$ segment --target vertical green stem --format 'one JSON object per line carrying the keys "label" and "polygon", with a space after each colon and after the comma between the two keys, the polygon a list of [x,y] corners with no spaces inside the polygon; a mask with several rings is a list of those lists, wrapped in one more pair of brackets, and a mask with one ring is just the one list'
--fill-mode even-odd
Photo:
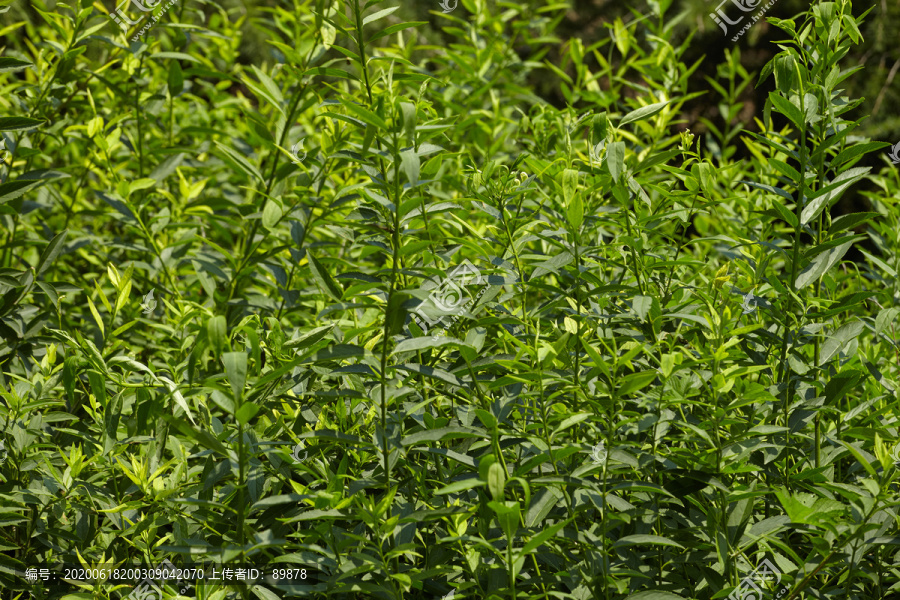
{"label": "vertical green stem", "polygon": [[[788,299],[790,310],[785,313],[784,327],[779,367],[781,384],[784,385],[783,412],[784,427],[788,427],[787,436],[787,445],[791,444],[791,438],[788,409],[793,396],[791,385],[791,369],[787,361],[787,354],[788,340],[790,336],[790,326],[788,322],[788,314],[796,313],[795,299],[797,290],[796,283],[800,258],[801,235],[802,227],[800,223],[805,197],[805,177],[808,166],[807,133],[805,117],[801,125],[801,132],[799,141],[800,161],[799,178],[795,211],[796,224],[794,230],[793,249],[789,287],[791,293]],[[804,95],[802,76],[798,73],[800,105],[800,112],[805,116]],[[802,317],[798,317],[797,328],[798,333],[802,323]],[[786,465],[784,474],[786,485],[788,480]]]}
{"label": "vertical green stem", "polygon": [[[644,290],[641,282],[640,271],[639,272],[637,257],[633,245],[629,245],[629,248],[632,259],[634,273],[639,291],[641,295],[644,295]],[[634,241],[634,237],[630,221],[630,214],[628,206],[624,206],[626,225],[629,237]]]}

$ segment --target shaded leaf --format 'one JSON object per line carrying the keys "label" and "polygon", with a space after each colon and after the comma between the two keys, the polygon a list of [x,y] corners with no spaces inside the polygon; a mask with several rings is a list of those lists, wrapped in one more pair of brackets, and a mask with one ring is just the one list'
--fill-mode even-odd
{"label": "shaded leaf", "polygon": [[36,128],[45,122],[41,120],[27,117],[0,117],[0,131],[24,131]]}
{"label": "shaded leaf", "polygon": [[798,274],[795,284],[795,287],[798,291],[815,282],[842,258],[853,244],[853,239],[835,248],[821,252],[817,255],[803,271]]}
{"label": "shaded leaf", "polygon": [[656,103],[634,110],[623,117],[619,125],[623,126],[627,124],[648,118],[653,116],[660,112],[670,101]]}

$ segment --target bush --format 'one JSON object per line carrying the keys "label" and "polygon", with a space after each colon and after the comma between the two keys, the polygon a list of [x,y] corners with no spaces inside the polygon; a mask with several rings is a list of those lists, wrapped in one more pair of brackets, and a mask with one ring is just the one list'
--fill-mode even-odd
{"label": "bush", "polygon": [[[249,585],[215,584],[192,575],[158,583],[159,598],[558,598],[619,600],[886,597],[897,587],[898,442],[900,183],[888,143],[863,136],[859,103],[844,88],[863,74],[846,60],[872,10],[853,16],[850,0],[816,3],[792,19],[768,18],[783,38],[760,73],[747,72],[736,40],[699,84],[671,1],[659,0],[593,43],[556,37],[567,4],[445,2],[424,21],[404,19],[411,7],[307,0],[281,5],[154,4],[159,23],[128,6],[128,35],[96,4],[36,6],[0,31],[10,48],[1,59],[4,145],[0,205],[6,235],[0,265],[2,550],[0,580],[15,598],[125,598],[144,576],[89,573],[55,586],[25,579],[27,569],[68,564],[86,567],[255,566],[267,575]],[[686,107],[704,93],[718,104],[698,135],[684,129]],[[753,82],[768,95],[749,119],[743,94]],[[556,86],[566,105],[557,108],[540,93]],[[840,214],[844,195],[864,209]]]}

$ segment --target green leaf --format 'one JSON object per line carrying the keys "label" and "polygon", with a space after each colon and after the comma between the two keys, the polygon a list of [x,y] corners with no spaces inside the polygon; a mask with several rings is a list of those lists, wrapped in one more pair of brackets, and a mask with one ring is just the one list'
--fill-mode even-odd
{"label": "green leaf", "polygon": [[854,369],[850,369],[837,374],[828,382],[823,393],[825,400],[825,404],[829,405],[842,399],[849,391],[855,387],[862,375],[860,371]]}
{"label": "green leaf", "polygon": [[272,102],[274,106],[280,110],[280,108],[284,101],[281,89],[271,78],[270,76],[255,65],[251,65],[254,72],[265,90],[267,98]]}
{"label": "green leaf", "polygon": [[[552,487],[544,487],[535,496],[525,516],[525,525],[528,527],[536,527],[538,523],[542,523],[544,519],[558,502],[565,496],[558,488]],[[521,472],[525,472],[535,467],[542,462],[549,460],[549,455],[543,454],[543,461],[540,456],[532,459],[533,464],[525,464]]]}
{"label": "green leaf", "polygon": [[491,465],[497,462],[497,457],[493,454],[486,454],[478,461],[478,474],[481,479],[486,482],[487,481],[489,469]]}
{"label": "green leaf", "polygon": [[741,183],[745,183],[750,186],[759,189],[778,195],[790,202],[794,202],[794,198],[786,191],[780,188],[748,180],[741,180]]}
{"label": "green leaf", "polygon": [[173,60],[170,65],[168,75],[168,81],[167,81],[169,93],[172,97],[178,96],[183,90],[183,81],[184,83],[183,73],[179,61]]}
{"label": "green leaf", "polygon": [[835,238],[828,241],[805,250],[802,253],[804,260],[809,260],[828,250],[830,250],[849,242],[855,243],[864,240],[866,236],[862,235],[847,235]]}
{"label": "green leaf", "polygon": [[90,388],[101,407],[106,408],[107,404],[107,395],[105,383],[103,376],[99,373],[95,371],[88,371],[88,379],[90,384]]}
{"label": "green leaf", "polygon": [[567,220],[574,230],[578,230],[583,223],[584,217],[584,204],[580,194],[576,194],[570,203],[568,204],[566,216]]}
{"label": "green leaf", "polygon": [[235,414],[235,418],[240,425],[244,425],[250,421],[260,410],[260,406],[252,402],[244,402]]}
{"label": "green leaf", "polygon": [[346,109],[364,123],[375,127],[384,131],[388,131],[390,128],[386,122],[383,119],[373,112],[359,105],[348,100],[342,100],[341,103]]}
{"label": "green leaf", "polygon": [[379,11],[368,16],[363,19],[362,24],[365,25],[380,19],[394,12],[399,8],[399,4],[398,6],[390,7]]}
{"label": "green leaf", "polygon": [[666,591],[646,590],[629,596],[624,600],[687,600],[682,596]]}
{"label": "green leaf", "polygon": [[489,490],[494,500],[499,502],[503,500],[504,496],[504,487],[506,479],[506,475],[504,467],[498,462],[495,462],[489,466],[487,481]]}
{"label": "green leaf", "polygon": [[467,387],[467,384],[452,374],[439,368],[413,363],[408,363],[403,365],[398,365],[397,368],[417,373],[425,377],[435,380],[440,381],[461,387]]}
{"label": "green leaf", "polygon": [[865,143],[857,143],[847,147],[839,153],[836,157],[831,160],[831,168],[837,171],[840,166],[856,157],[892,145],[886,142],[869,142]]}
{"label": "green leaf", "polygon": [[624,169],[624,155],[625,147],[624,142],[615,142],[609,145],[607,153],[607,163],[614,182],[619,183]]}
{"label": "green leaf", "polygon": [[[415,142],[415,134],[417,122],[417,108],[415,104],[407,102],[400,102],[399,105],[401,110],[403,127],[404,134],[411,144]],[[418,156],[422,156],[421,147],[417,153]]]}
{"label": "green leaf", "polygon": [[[618,49],[624,57],[627,54],[631,44],[631,38],[628,29],[620,18],[616,18],[613,27],[613,31],[615,43]],[[579,58],[577,62],[582,62]]]}
{"label": "green leaf", "polygon": [[852,322],[844,324],[839,328],[823,343],[820,356],[819,365],[825,364],[840,350],[850,341],[858,336],[864,328],[864,322],[857,320]]}
{"label": "green leaf", "polygon": [[511,501],[504,502],[496,501],[488,502],[489,507],[494,510],[498,521],[508,540],[512,540],[518,528],[521,514],[520,503]]}
{"label": "green leaf", "polygon": [[868,260],[876,265],[884,271],[888,275],[891,277],[896,277],[897,275],[896,271],[889,265],[879,258],[860,248],[860,251]]}
{"label": "green leaf", "polygon": [[64,230],[52,239],[44,249],[39,259],[36,271],[36,276],[39,276],[45,272],[47,268],[51,265],[61,252],[68,232],[68,230]]}
{"label": "green leaf", "polygon": [[407,177],[408,180],[411,186],[415,186],[419,183],[420,165],[420,159],[417,153],[413,150],[406,150],[401,153],[401,169]]}
{"label": "green leaf", "polygon": [[321,438],[373,449],[376,447],[373,442],[363,439],[357,436],[348,434],[333,430],[322,429],[312,432],[298,435],[298,439],[317,438]]}
{"label": "green leaf", "polygon": [[684,549],[684,546],[668,538],[656,535],[642,534],[635,534],[622,537],[616,541],[612,546],[617,547],[635,545],[656,545],[671,546]]}
{"label": "green leaf", "polygon": [[413,21],[411,22],[400,23],[391,25],[376,33],[366,40],[366,45],[367,45],[383,37],[388,36],[403,30],[410,28],[429,24],[425,21]]}
{"label": "green leaf", "polygon": [[564,169],[562,176],[562,185],[564,204],[567,209],[567,219],[574,230],[578,229],[581,225],[583,221],[583,203],[577,191],[578,179],[578,171],[571,169]]}
{"label": "green leaf", "polygon": [[263,208],[262,221],[263,227],[271,231],[276,226],[283,216],[282,209],[279,204],[271,199],[267,199]]}
{"label": "green leaf", "polygon": [[208,449],[213,450],[224,457],[228,457],[232,455],[227,448],[216,438],[207,431],[196,429],[180,418],[177,418],[171,415],[163,415],[163,419],[174,429],[187,438],[196,442],[200,445]]}
{"label": "green leaf", "polygon": [[715,188],[714,184],[715,180],[715,175],[714,167],[711,163],[704,161],[698,164],[698,168],[701,186],[707,196],[711,196]]}
{"label": "green leaf", "polygon": [[345,517],[344,513],[339,509],[323,510],[314,509],[312,510],[304,511],[298,515],[284,521],[284,523],[292,523],[306,521],[311,521],[327,519],[335,519]]}
{"label": "green leaf", "polygon": [[497,426],[498,422],[495,416],[489,411],[482,409],[478,408],[473,410],[477,416],[488,429],[493,429]]}
{"label": "green leaf", "polygon": [[260,585],[251,585],[250,590],[261,600],[281,600],[281,596],[278,595],[264,587]]}
{"label": "green leaf", "polygon": [[798,291],[815,282],[842,258],[853,244],[853,239],[835,248],[819,253],[802,272],[798,274],[795,284],[795,289]]}
{"label": "green leaf", "polygon": [[781,173],[787,177],[791,182],[799,182],[800,178],[799,172],[791,166],[784,162],[768,156],[767,162],[776,168]]}
{"label": "green leaf", "polygon": [[183,396],[174,382],[166,377],[150,374],[157,381],[164,384],[167,389],[178,406],[184,410],[191,422],[195,424],[191,411]]}
{"label": "green leaf", "polygon": [[837,442],[841,444],[850,451],[864,469],[873,477],[877,477],[877,473],[869,461],[865,459],[861,452],[856,448],[850,444],[842,440],[838,439]]}
{"label": "green leaf", "polygon": [[551,440],[558,434],[566,429],[591,417],[592,413],[581,412],[570,416],[563,420],[563,421],[553,432],[550,436]]}
{"label": "green leaf", "polygon": [[18,179],[14,181],[9,181],[0,185],[0,204],[13,200],[23,195],[28,191],[43,184],[43,181],[35,181]]}
{"label": "green leaf", "polygon": [[222,354],[222,358],[228,379],[230,383],[235,401],[239,402],[245,386],[248,366],[247,354],[244,352],[230,352]]}
{"label": "green leaf", "polygon": [[469,428],[458,426],[445,427],[418,432],[403,438],[401,445],[405,447],[426,442],[432,442],[441,441],[445,439],[468,438],[480,438],[489,439],[491,436],[482,430]]}
{"label": "green leaf", "polygon": [[43,124],[43,120],[26,117],[0,117],[0,131],[23,131],[33,129]]}
{"label": "green leaf", "polygon": [[602,112],[593,116],[591,125],[593,136],[593,141],[596,143],[604,142],[607,138],[608,126],[608,116],[606,112]]}
{"label": "green leaf", "polygon": [[795,62],[793,57],[789,55],[782,55],[775,58],[774,70],[777,88],[782,95],[786,95],[790,93],[793,87],[795,80]]}
{"label": "green leaf", "polygon": [[163,58],[181,60],[185,60],[196,63],[201,63],[201,61],[197,58],[188,54],[180,52],[174,52],[165,51],[161,52],[157,52],[152,54],[149,58]]}
{"label": "green leaf", "polygon": [[338,301],[342,301],[344,290],[340,285],[312,254],[311,252],[307,251],[308,264],[315,279],[322,289],[329,293],[332,298]]}
{"label": "green leaf", "polygon": [[214,353],[217,357],[221,355],[223,349],[227,338],[227,323],[224,316],[219,315],[210,318],[207,322],[207,336]]}
{"label": "green leaf", "polygon": [[879,216],[879,213],[871,212],[864,212],[860,213],[854,213],[842,215],[834,220],[829,230],[829,234],[833,235],[840,232],[854,228]]}
{"label": "green leaf", "polygon": [[235,412],[235,404],[233,400],[225,394],[218,390],[214,390],[209,394],[209,399],[213,401],[217,405],[228,415],[233,415]]}
{"label": "green leaf", "polygon": [[266,184],[262,176],[255,166],[254,166],[243,156],[231,148],[228,147],[216,140],[215,144],[223,154],[222,158],[237,172],[244,173],[251,181],[254,177],[260,184]]}
{"label": "green leaf", "polygon": [[630,123],[642,120],[653,116],[660,112],[670,101],[656,103],[634,110],[623,117],[619,125],[620,127]]}
{"label": "green leaf", "polygon": [[545,542],[556,535],[560,530],[572,520],[572,518],[569,519],[556,524],[542,531],[531,539],[522,549],[517,551],[517,556],[525,556],[542,545]]}
{"label": "green leaf", "polygon": [[634,298],[632,306],[635,313],[641,321],[645,321],[648,314],[651,310],[654,298],[647,296],[643,296],[639,295]]}
{"label": "green leaf", "polygon": [[343,78],[348,79],[352,79],[353,77],[349,72],[341,69],[320,67],[315,67],[304,72],[303,75],[318,75]]}
{"label": "green leaf", "polygon": [[858,181],[870,171],[872,167],[861,167],[847,170],[839,175],[829,184],[825,186],[809,197],[808,201],[801,213],[800,223],[805,225],[815,219],[826,207],[830,207],[850,185]]}
{"label": "green leaf", "polygon": [[650,384],[657,376],[656,371],[644,371],[630,374],[622,378],[618,393],[620,397],[634,393]]}
{"label": "green leaf", "polygon": [[140,178],[142,179],[137,179],[128,183],[128,192],[129,196],[134,192],[140,190],[151,188],[157,185],[157,180],[150,178]]}
{"label": "green leaf", "polygon": [[327,362],[350,358],[365,357],[365,348],[356,345],[348,344],[336,344],[318,351],[311,358],[312,363]]}
{"label": "green leaf", "polygon": [[809,93],[804,93],[804,101],[803,108],[805,111],[805,121],[808,123],[813,124],[817,122],[820,118],[818,114],[818,102],[817,97]]}
{"label": "green leaf", "polygon": [[473,478],[462,480],[448,485],[434,492],[434,495],[454,494],[459,492],[486,485],[485,481],[473,477]]}
{"label": "green leaf", "polygon": [[769,98],[776,110],[788,118],[796,129],[801,129],[804,122],[804,115],[796,105],[775,91],[769,93]]}
{"label": "green leaf", "polygon": [[323,21],[320,30],[322,40],[322,44],[326,50],[330,49],[334,43],[337,33],[337,29],[330,23]]}
{"label": "green leaf", "polygon": [[0,57],[0,72],[4,72],[23,69],[34,65],[31,62],[25,61],[10,57]]}
{"label": "green leaf", "polygon": [[787,223],[794,229],[796,229],[799,223],[796,214],[790,210],[780,202],[774,201],[772,204],[778,216]]}
{"label": "green leaf", "polygon": [[392,352],[392,355],[403,352],[422,350],[450,345],[470,347],[475,351],[475,348],[459,339],[445,336],[423,336],[415,338],[404,340],[397,344]]}
{"label": "green leaf", "polygon": [[103,321],[98,312],[95,305],[89,296],[87,297],[88,307],[94,318],[101,332],[101,336],[105,337],[105,329]]}
{"label": "green leaf", "polygon": [[885,329],[886,327],[894,325],[896,318],[900,312],[900,308],[896,307],[891,308],[885,308],[881,310],[876,318],[874,330],[876,336],[881,334]]}

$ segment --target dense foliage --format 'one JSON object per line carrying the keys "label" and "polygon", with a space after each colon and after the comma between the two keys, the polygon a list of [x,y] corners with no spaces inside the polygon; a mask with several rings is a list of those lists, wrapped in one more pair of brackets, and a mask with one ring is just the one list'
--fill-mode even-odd
{"label": "dense foliage", "polygon": [[[375,0],[304,0],[236,9],[195,0],[155,4],[157,18],[126,5],[121,27],[98,2],[2,8],[0,219],[0,587],[9,598],[126,598],[137,583],[29,583],[22,574],[41,565],[253,564],[308,569],[310,579],[293,585],[162,584],[162,598],[417,598],[662,600],[726,598],[889,598],[900,592],[898,387],[900,383],[900,181],[890,142],[865,136],[859,99],[847,94],[865,66],[846,59],[880,9],[817,1],[788,21],[769,16],[755,24],[780,33],[759,73],[742,66],[742,37],[701,62],[685,60],[693,44],[670,0],[651,0],[589,42],[557,35],[569,4],[461,1],[416,22],[412,8]],[[684,130],[685,108],[702,96],[717,107],[694,133]],[[742,99],[749,89],[767,90],[754,111]],[[553,85],[565,106],[538,93]]]}

